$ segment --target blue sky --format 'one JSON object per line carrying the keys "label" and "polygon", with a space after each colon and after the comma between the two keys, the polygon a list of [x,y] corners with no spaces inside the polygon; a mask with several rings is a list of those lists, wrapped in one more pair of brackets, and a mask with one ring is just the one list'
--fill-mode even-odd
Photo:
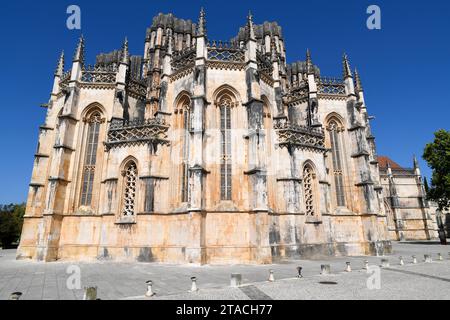
{"label": "blue sky", "polygon": [[[46,110],[38,106],[48,101],[57,59],[62,49],[66,52],[66,67],[70,67],[70,62],[80,31],[66,29],[66,8],[71,4],[80,5],[82,13],[82,32],[86,39],[86,55],[89,63],[93,63],[96,53],[107,52],[120,47],[125,36],[129,38],[131,54],[142,54],[146,27],[151,24],[152,17],[160,12],[173,12],[176,16],[196,20],[200,6],[206,8],[209,38],[226,40],[235,35],[239,27],[244,24],[249,8],[253,13],[255,23],[277,20],[283,28],[289,62],[304,58],[306,49],[310,47],[314,63],[318,64],[323,75],[338,76],[342,75],[341,58],[344,51],[348,53],[352,67],[357,67],[362,78],[369,113],[377,118],[373,123],[379,155],[387,155],[403,166],[412,166],[412,154],[417,154],[424,174],[429,176],[430,172],[421,156],[425,144],[433,139],[433,132],[439,129],[450,130],[450,40],[450,1],[431,0],[424,2],[400,0],[284,1],[249,0],[205,1],[146,0],[110,1],[103,0],[91,1],[18,1],[2,2],[0,13],[0,30],[2,45],[0,52],[1,70],[0,82],[2,122],[0,144],[0,203],[25,202],[37,143],[38,128],[44,121]],[[371,30],[366,29],[366,8],[372,4],[380,5],[382,15],[382,30]]]}

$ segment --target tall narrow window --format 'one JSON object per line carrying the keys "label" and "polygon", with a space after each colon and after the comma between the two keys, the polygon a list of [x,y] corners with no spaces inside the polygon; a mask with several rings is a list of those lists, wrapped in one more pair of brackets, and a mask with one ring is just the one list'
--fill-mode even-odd
{"label": "tall narrow window", "polygon": [[135,213],[135,203],[136,189],[137,177],[138,173],[136,164],[134,162],[130,162],[126,167],[124,173],[124,188],[123,201],[122,216],[133,216]]}
{"label": "tall narrow window", "polygon": [[271,113],[270,106],[266,103],[264,103],[263,106],[263,116],[264,128],[267,129],[271,129],[272,116]]}
{"label": "tall narrow window", "polygon": [[336,121],[332,120],[329,124],[328,129],[330,137],[330,142],[332,154],[333,170],[337,203],[338,206],[345,206],[345,198],[343,178],[342,159],[342,155],[340,139],[340,128]]}
{"label": "tall narrow window", "polygon": [[97,153],[99,135],[100,125],[102,121],[101,116],[99,112],[94,112],[87,120],[87,141],[84,161],[83,172],[82,184],[81,201],[81,205],[86,206],[90,206],[92,201],[92,195],[95,172]]}
{"label": "tall narrow window", "polygon": [[190,99],[186,96],[181,102],[181,108],[177,111],[181,118],[181,122],[180,126],[182,130],[181,130],[181,143],[182,147],[181,154],[182,159],[181,168],[181,202],[188,202],[189,190],[189,158],[190,140],[191,118],[191,114]]}
{"label": "tall narrow window", "polygon": [[232,188],[231,177],[232,179],[231,172],[232,168],[231,161],[231,102],[228,98],[224,98],[220,100],[220,120],[221,142],[221,185],[221,200],[231,200],[231,194]]}
{"label": "tall narrow window", "polygon": [[315,206],[314,182],[315,176],[314,172],[312,168],[308,163],[304,168],[303,173],[304,196],[305,198],[306,215],[309,216],[315,216],[316,211]]}

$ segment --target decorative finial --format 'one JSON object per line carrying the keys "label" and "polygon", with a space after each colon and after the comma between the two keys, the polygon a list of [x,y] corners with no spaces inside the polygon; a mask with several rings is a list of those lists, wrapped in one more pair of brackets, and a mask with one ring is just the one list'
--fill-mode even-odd
{"label": "decorative finial", "polygon": [[343,58],[343,71],[344,79],[348,77],[352,77],[352,74],[350,66],[348,59],[348,57],[346,53],[344,53]]}
{"label": "decorative finial", "polygon": [[247,24],[248,34],[248,38],[252,40],[255,40],[255,35],[253,21],[253,16],[250,10],[249,11],[247,18]]}
{"label": "decorative finial", "polygon": [[84,39],[83,35],[81,35],[77,46],[73,60],[73,62],[80,62],[83,66],[84,62],[84,49],[85,45],[84,43]]}
{"label": "decorative finial", "polygon": [[418,161],[416,155],[413,155],[413,163],[414,169],[418,168],[419,166]]}
{"label": "decorative finial", "polygon": [[387,167],[388,169],[392,169],[391,168],[390,160],[388,160],[386,161]]}
{"label": "decorative finial", "polygon": [[168,29],[167,28],[166,38],[167,36],[166,53],[167,54],[171,55],[173,52],[173,47],[172,49],[173,41],[172,30]]}
{"label": "decorative finial", "polygon": [[355,82],[357,91],[359,92],[363,91],[363,89],[360,77],[358,72],[356,68],[355,68],[354,72],[355,78]]}
{"label": "decorative finial", "polygon": [[55,71],[55,75],[58,76],[62,76],[64,72],[65,60],[64,51],[62,51]]}
{"label": "decorative finial", "polygon": [[307,74],[311,74],[314,73],[314,69],[311,57],[311,54],[309,49],[308,47],[306,54],[306,68]]}
{"label": "decorative finial", "polygon": [[206,36],[206,15],[203,7],[201,7],[198,23],[197,30],[197,36]]}
{"label": "decorative finial", "polygon": [[275,41],[275,40],[272,36],[271,41],[271,55],[272,61],[273,61],[277,60],[278,56],[277,58],[277,49]]}
{"label": "decorative finial", "polygon": [[127,64],[128,64],[129,60],[129,49],[128,40],[126,36],[122,47],[122,55],[121,62]]}

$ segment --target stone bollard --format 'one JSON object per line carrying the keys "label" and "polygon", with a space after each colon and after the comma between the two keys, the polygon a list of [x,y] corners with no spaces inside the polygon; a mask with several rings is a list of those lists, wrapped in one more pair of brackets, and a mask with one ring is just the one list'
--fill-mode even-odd
{"label": "stone bollard", "polygon": [[443,260],[443,258],[441,254],[442,253],[438,253],[438,260],[441,261]]}
{"label": "stone bollard", "polygon": [[237,287],[241,286],[242,282],[242,278],[241,274],[236,273],[232,273],[231,276],[230,286],[233,287]]}
{"label": "stone bollard", "polygon": [[85,287],[85,290],[83,300],[97,300],[97,287]]}
{"label": "stone bollard", "polygon": [[344,271],[349,272],[353,271],[351,269],[351,267],[350,262],[346,262],[346,270]]}
{"label": "stone bollard", "polygon": [[196,285],[197,278],[195,277],[191,277],[191,279],[192,283],[190,292],[197,292],[198,290],[197,283]]}
{"label": "stone bollard", "polygon": [[417,259],[415,255],[412,256],[413,262],[413,264],[417,264]]}
{"label": "stone bollard", "polygon": [[401,255],[399,258],[400,262],[399,260],[400,265],[402,265],[403,267],[404,263],[403,258]]}
{"label": "stone bollard", "polygon": [[430,255],[425,254],[424,257],[425,264],[426,263],[431,263],[432,261],[432,259]]}
{"label": "stone bollard", "polygon": [[321,275],[326,275],[330,274],[330,269],[331,269],[329,264],[325,264],[327,265],[321,265]]}
{"label": "stone bollard", "polygon": [[13,292],[10,296],[9,300],[19,300],[22,295],[22,292]]}
{"label": "stone bollard", "polygon": [[270,282],[274,282],[275,280],[274,276],[274,272],[273,270],[269,270],[269,276],[268,281]]}
{"label": "stone bollard", "polygon": [[363,269],[368,270],[369,266],[369,264],[368,260],[365,260],[364,263]]}
{"label": "stone bollard", "polygon": [[381,267],[388,267],[390,266],[389,261],[388,259],[381,259]]}
{"label": "stone bollard", "polygon": [[152,282],[153,281],[149,280],[147,282],[146,280],[147,287],[147,291],[145,295],[147,297],[151,297],[155,295],[156,293],[153,292],[152,287]]}
{"label": "stone bollard", "polygon": [[302,271],[302,267],[298,266],[300,267],[297,267],[297,271],[298,273],[297,278],[303,278]]}

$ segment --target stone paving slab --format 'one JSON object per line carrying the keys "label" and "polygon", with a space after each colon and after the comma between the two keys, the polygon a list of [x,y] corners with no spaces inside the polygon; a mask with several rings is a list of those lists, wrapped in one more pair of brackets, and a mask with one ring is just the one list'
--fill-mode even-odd
{"label": "stone paving slab", "polygon": [[[213,299],[224,300],[265,298],[266,299],[450,299],[450,262],[449,258],[450,246],[442,246],[435,242],[393,242],[394,254],[388,257],[338,257],[315,260],[297,260],[268,265],[208,265],[204,266],[151,263],[135,263],[106,261],[90,262],[76,262],[62,261],[47,263],[24,260],[15,260],[15,250],[0,250],[0,300],[8,299],[12,292],[19,291],[23,293],[22,299],[54,299],[71,300],[83,298],[83,286],[97,286],[99,299],[192,299],[196,300]],[[389,258],[390,268],[381,269],[381,290],[368,290],[366,283],[369,276],[363,269],[364,260],[368,260],[370,265],[380,265],[382,258]],[[81,290],[71,290],[67,288],[66,281],[69,276],[66,271],[70,265],[79,266],[81,271]],[[244,286],[239,288],[230,288],[230,273],[241,273]],[[144,297],[147,279],[154,282],[153,290],[158,294],[151,298]],[[331,275],[319,276],[321,264],[331,264]],[[194,293],[189,292],[192,276],[197,277],[198,292]],[[302,266],[304,279],[297,279],[297,266]],[[424,263],[424,254],[430,254],[433,258],[433,263]],[[275,282],[268,282],[269,270],[274,270]],[[344,271],[348,260],[351,264],[353,271],[349,273]],[[413,265],[411,255],[416,255],[419,263]],[[437,261],[437,255],[440,251],[445,261]],[[399,256],[403,257],[405,265],[401,266],[399,262]]]}

